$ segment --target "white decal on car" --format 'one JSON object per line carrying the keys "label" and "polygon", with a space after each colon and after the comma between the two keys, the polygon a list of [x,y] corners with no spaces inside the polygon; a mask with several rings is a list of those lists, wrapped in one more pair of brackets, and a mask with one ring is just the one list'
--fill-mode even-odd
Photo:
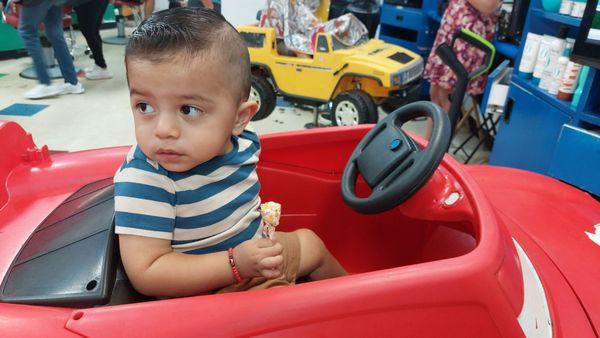
{"label": "white decal on car", "polygon": [[596,224],[595,227],[595,233],[591,233],[586,231],[585,232],[590,239],[591,240],[598,245],[600,245],[600,224]]}

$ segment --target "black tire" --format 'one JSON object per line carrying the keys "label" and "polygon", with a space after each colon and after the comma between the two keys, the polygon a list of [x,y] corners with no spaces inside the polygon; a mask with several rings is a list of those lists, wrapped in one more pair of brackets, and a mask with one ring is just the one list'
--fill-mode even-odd
{"label": "black tire", "polygon": [[381,102],[380,106],[385,113],[388,114],[394,111],[401,106],[402,106],[402,104],[394,100],[386,99],[382,104]]}
{"label": "black tire", "polygon": [[[377,107],[370,95],[363,91],[359,90],[352,90],[340,93],[333,101],[332,118],[332,124],[338,126],[342,125],[344,126],[371,123],[376,123],[378,120],[378,114]],[[348,114],[339,114],[345,110]],[[354,112],[355,116],[351,116]]]}
{"label": "black tire", "polygon": [[261,76],[252,75],[251,80],[251,87],[250,98],[254,98],[259,104],[259,108],[257,112],[252,119],[252,121],[256,121],[261,120],[269,116],[275,108],[276,102],[276,95],[272,86],[267,79]]}

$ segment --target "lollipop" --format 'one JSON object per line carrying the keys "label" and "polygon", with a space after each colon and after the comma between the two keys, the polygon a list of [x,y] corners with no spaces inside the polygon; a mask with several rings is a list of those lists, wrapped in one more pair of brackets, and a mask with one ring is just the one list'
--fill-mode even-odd
{"label": "lollipop", "polygon": [[281,204],[274,202],[269,202],[261,204],[260,210],[262,218],[262,234],[263,238],[268,238],[273,239],[276,228],[279,223],[279,221],[281,214]]}

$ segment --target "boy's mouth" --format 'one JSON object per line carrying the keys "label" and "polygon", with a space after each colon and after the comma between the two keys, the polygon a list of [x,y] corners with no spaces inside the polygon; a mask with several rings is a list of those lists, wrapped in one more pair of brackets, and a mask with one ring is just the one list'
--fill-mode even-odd
{"label": "boy's mouth", "polygon": [[163,149],[161,148],[156,151],[156,154],[157,160],[164,162],[172,162],[177,160],[183,155],[171,149]]}

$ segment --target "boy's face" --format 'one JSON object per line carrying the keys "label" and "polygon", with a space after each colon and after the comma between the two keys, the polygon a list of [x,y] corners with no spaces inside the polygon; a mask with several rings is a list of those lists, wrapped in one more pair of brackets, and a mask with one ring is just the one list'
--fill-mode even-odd
{"label": "boy's face", "polygon": [[143,152],[151,159],[156,161],[167,170],[177,172],[186,171],[219,155],[225,154],[232,149],[231,136],[240,134],[258,108],[255,102],[241,102],[239,95],[234,89],[236,84],[227,83],[226,69],[222,64],[211,57],[198,58],[184,62],[180,56],[173,59],[156,63],[145,60],[135,59],[129,60],[127,66],[131,106],[134,116],[135,130],[137,142]]}

